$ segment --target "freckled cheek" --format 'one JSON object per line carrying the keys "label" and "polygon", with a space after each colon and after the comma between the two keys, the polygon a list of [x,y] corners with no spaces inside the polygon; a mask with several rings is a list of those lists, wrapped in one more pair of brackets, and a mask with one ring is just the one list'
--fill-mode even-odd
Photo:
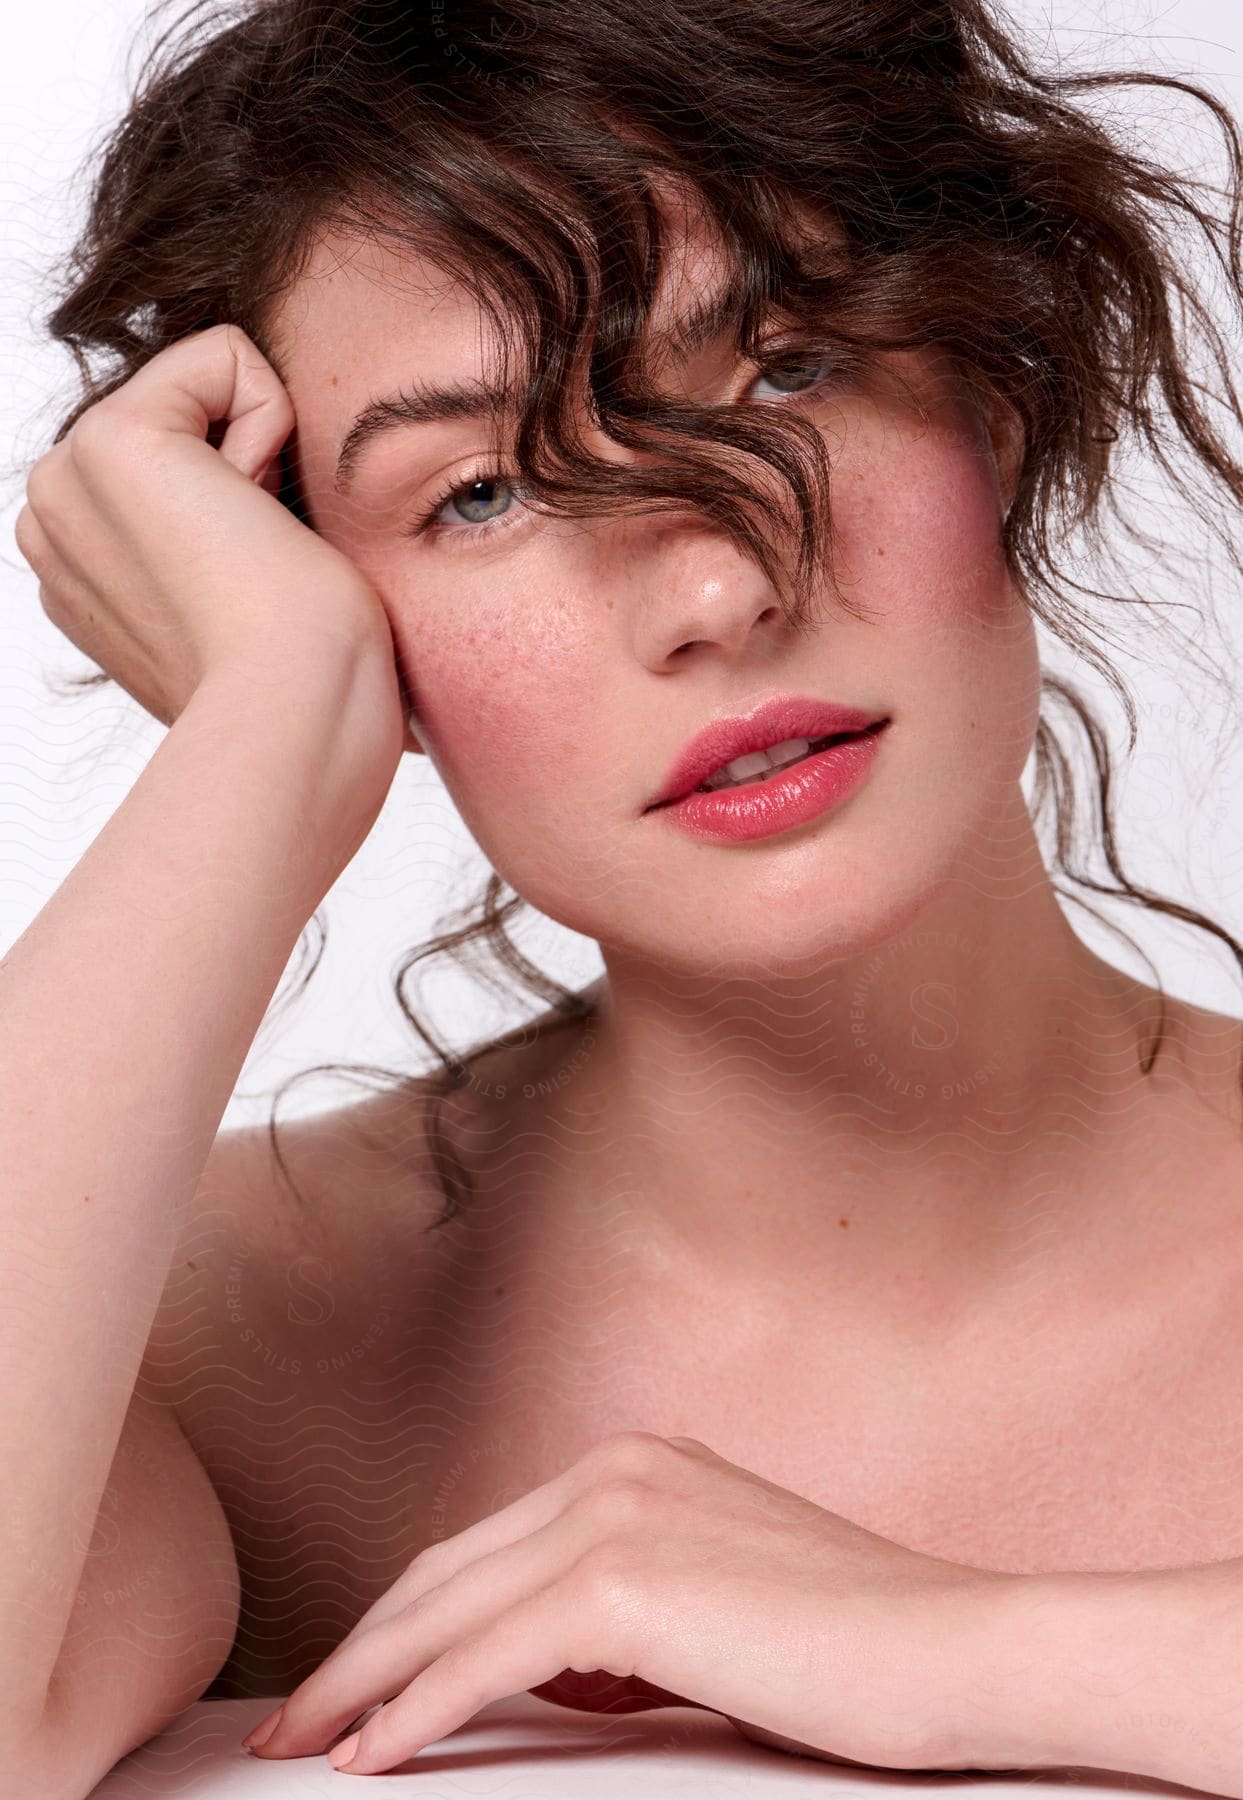
{"label": "freckled cheek", "polygon": [[877,610],[877,625],[897,706],[905,700],[931,741],[940,738],[947,765],[963,760],[981,736],[997,747],[998,765],[1010,773],[1022,765],[1039,710],[1039,651],[1029,610],[1011,580],[1000,548],[1001,508],[992,463],[968,438],[932,433],[886,459],[878,458],[866,479],[853,484],[854,499],[840,519],[839,542],[861,599]]}
{"label": "freckled cheek", "polygon": [[993,469],[980,452],[936,439],[928,446],[911,446],[904,454],[879,457],[865,477],[849,485],[834,513],[846,596],[855,588],[867,603],[882,608],[891,627],[926,631],[931,627],[960,625],[965,621],[998,622],[1015,604],[1000,547],[1001,516]]}
{"label": "freckled cheek", "polygon": [[591,681],[584,674],[580,657],[549,642],[481,626],[402,634],[401,646],[415,701],[415,726],[431,749],[445,781],[462,796],[485,790],[488,796],[542,787],[552,758],[562,767],[577,745],[589,743]]}

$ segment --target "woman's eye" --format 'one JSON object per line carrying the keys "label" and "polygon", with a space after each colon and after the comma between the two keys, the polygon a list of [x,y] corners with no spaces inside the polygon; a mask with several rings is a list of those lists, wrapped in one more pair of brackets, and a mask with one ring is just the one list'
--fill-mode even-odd
{"label": "woman's eye", "polygon": [[441,513],[450,508],[464,522],[470,524],[485,524],[504,515],[515,496],[514,488],[502,479],[484,479],[480,478],[455,490],[441,508]]}
{"label": "woman's eye", "polygon": [[[443,543],[475,541],[492,530],[506,528],[520,519],[514,503],[522,504],[522,484],[486,473],[453,489],[438,500],[432,501],[412,528],[412,532],[435,531]],[[766,381],[778,395],[791,395],[814,389],[840,371],[835,360],[801,361],[792,358],[767,365],[751,382]],[[476,527],[474,533],[455,530],[455,526]]]}
{"label": "woman's eye", "polygon": [[832,372],[833,364],[824,360],[817,362],[773,364],[762,371],[756,380],[766,381],[775,386],[778,393],[786,394],[803,391],[819,384]]}
{"label": "woman's eye", "polygon": [[408,536],[417,537],[428,534],[445,548],[461,548],[522,524],[527,514],[522,483],[486,469],[473,479],[458,482],[451,488],[443,488],[421,508],[405,529]]}

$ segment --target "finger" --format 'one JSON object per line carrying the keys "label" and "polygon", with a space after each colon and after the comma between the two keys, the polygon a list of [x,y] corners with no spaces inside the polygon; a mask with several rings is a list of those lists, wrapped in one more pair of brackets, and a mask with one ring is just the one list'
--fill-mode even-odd
{"label": "finger", "polygon": [[336,1646],[321,1668],[344,1658],[358,1638],[407,1611],[411,1605],[472,1562],[539,1530],[563,1509],[562,1494],[550,1495],[547,1490],[560,1484],[560,1476],[556,1481],[535,1490],[449,1539],[437,1542],[418,1554],[398,1579],[364,1612],[342,1641]]}
{"label": "finger", "polygon": [[272,366],[239,327],[227,323],[190,334],[169,345],[139,369],[119,391],[97,404],[97,412],[109,408],[157,431],[182,432],[205,440],[210,423],[226,418],[229,423],[218,450],[223,459],[252,479],[263,474],[296,421],[291,399]]}
{"label": "finger", "polygon": [[557,1516],[580,1490],[583,1482],[574,1480],[579,1463],[448,1539],[437,1542],[416,1556],[400,1577],[370,1607],[331,1654],[329,1662],[344,1654],[355,1637],[405,1610],[415,1600],[471,1562],[539,1530]]}
{"label": "finger", "polygon": [[[722,1460],[696,1439],[665,1440],[653,1433],[623,1432],[598,1442],[566,1470],[495,1513],[420,1553],[387,1591],[364,1613],[338,1650],[344,1650],[353,1635],[384,1620],[476,1558],[536,1532],[600,1482],[638,1472],[645,1458],[654,1459],[647,1465],[653,1470],[662,1453],[672,1444],[699,1452],[699,1459]],[[676,1459],[660,1461],[662,1486],[674,1492],[689,1484],[675,1481]]]}
{"label": "finger", "polygon": [[[641,1463],[653,1468],[652,1456],[668,1449],[667,1441],[648,1433],[622,1433],[595,1446],[570,1468],[488,1518],[421,1553],[398,1580],[362,1616],[319,1668],[286,1699],[277,1729],[263,1745],[260,1754],[305,1754],[329,1739],[352,1714],[342,1709],[350,1704],[344,1697],[316,1717],[311,1748],[295,1748],[289,1722],[297,1726],[306,1689],[323,1678],[333,1678],[365,1636],[383,1624],[405,1616],[414,1603],[467,1567],[513,1544],[529,1541],[564,1514],[571,1502],[601,1491],[601,1473]],[[355,1704],[354,1714],[395,1690],[391,1687]],[[601,1527],[622,1522],[616,1510],[599,1518]],[[622,1509],[630,1503],[629,1484],[622,1480]],[[698,1440],[686,1440],[704,1454],[717,1460]],[[661,1471],[668,1471],[670,1462],[660,1462]],[[616,1482],[609,1489],[616,1496]]]}
{"label": "finger", "polygon": [[51,555],[51,548],[47,535],[30,506],[25,504],[16,518],[14,529],[14,540],[21,555],[35,574],[41,574]]}
{"label": "finger", "polygon": [[460,1640],[480,1634],[497,1617],[529,1600],[533,1594],[566,1578],[588,1549],[602,1540],[599,1518],[589,1507],[570,1507],[536,1532],[479,1557],[405,1607],[340,1644],[285,1700],[278,1727],[258,1752],[264,1756],[308,1755],[322,1749],[350,1720],[401,1689]]}
{"label": "finger", "polygon": [[33,569],[47,547],[47,535],[34,515],[29,499],[13,522],[13,542],[18,548],[18,552]]}
{"label": "finger", "polygon": [[[476,1635],[457,1642],[423,1670],[405,1689],[373,1715],[353,1740],[347,1739],[333,1751],[334,1767],[348,1766],[350,1773],[366,1774],[386,1770],[461,1727],[490,1701],[522,1692],[550,1680],[566,1666],[586,1666],[590,1656],[583,1646],[591,1631],[581,1619],[582,1597],[567,1580],[542,1589],[505,1613]],[[589,1660],[601,1661],[601,1652],[592,1652]]]}

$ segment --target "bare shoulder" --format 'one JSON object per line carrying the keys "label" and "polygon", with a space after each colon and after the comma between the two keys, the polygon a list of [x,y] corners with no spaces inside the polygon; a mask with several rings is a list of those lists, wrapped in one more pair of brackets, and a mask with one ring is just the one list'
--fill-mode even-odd
{"label": "bare shoulder", "polygon": [[198,1405],[209,1410],[213,1393],[290,1371],[323,1371],[326,1382],[349,1365],[350,1355],[398,1309],[397,1328],[414,1319],[463,1248],[451,1185],[464,1171],[468,1187],[477,1149],[505,1143],[515,1094],[555,1092],[565,1075],[567,1037],[579,1040],[587,1026],[549,1013],[504,1043],[469,1058],[464,1081],[446,1093],[439,1071],[411,1078],[326,1111],[288,1120],[219,1131],[178,1227],[176,1247],[146,1347],[142,1372],[192,1439]]}
{"label": "bare shoulder", "polygon": [[189,1431],[191,1405],[217,1375],[263,1376],[279,1356],[292,1357],[314,1321],[322,1325],[320,1349],[328,1356],[337,1336],[348,1336],[359,1313],[372,1310],[377,1278],[414,1301],[420,1276],[438,1257],[436,1222],[445,1204],[429,1127],[438,1099],[430,1075],[337,1108],[276,1124],[275,1139],[268,1123],[224,1129],[217,1135],[197,1187],[179,1223],[176,1248],[148,1340],[142,1371]]}

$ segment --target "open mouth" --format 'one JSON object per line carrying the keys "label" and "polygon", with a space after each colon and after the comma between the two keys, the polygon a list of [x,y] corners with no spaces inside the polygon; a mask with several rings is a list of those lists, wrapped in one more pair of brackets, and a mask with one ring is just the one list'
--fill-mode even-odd
{"label": "open mouth", "polygon": [[787,740],[760,751],[750,753],[722,766],[697,787],[647,810],[658,810],[660,806],[674,805],[687,798],[689,793],[710,794],[763,783],[834,746],[877,735],[889,721],[887,717],[876,721],[864,729],[834,733],[814,739]]}

